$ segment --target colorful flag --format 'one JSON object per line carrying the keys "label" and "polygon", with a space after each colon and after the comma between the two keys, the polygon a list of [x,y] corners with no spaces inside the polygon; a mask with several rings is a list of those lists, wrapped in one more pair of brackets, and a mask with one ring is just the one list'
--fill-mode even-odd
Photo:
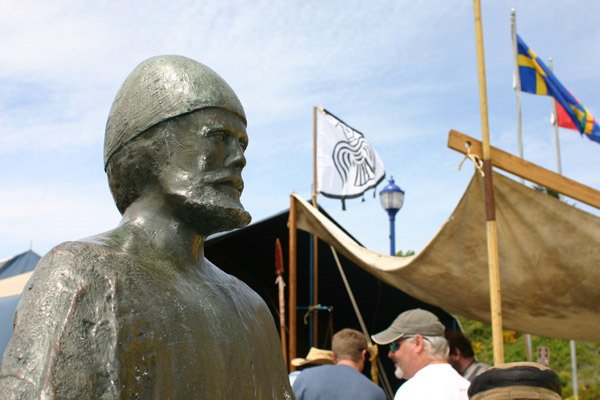
{"label": "colorful flag", "polygon": [[385,177],[384,166],[378,154],[361,132],[354,129],[324,109],[317,109],[317,190],[325,196],[342,199],[358,197],[364,194],[368,189],[375,188]]}
{"label": "colorful flag", "polygon": [[520,36],[517,35],[518,49],[518,61],[520,82],[522,91],[538,95],[545,95],[552,96],[563,109],[578,131],[590,139],[600,143],[600,128],[590,112],[560,83],[553,73],[529,47],[525,43]]}
{"label": "colorful flag", "polygon": [[566,128],[567,129],[578,130],[577,126],[573,122],[569,116],[566,111],[555,99],[554,102],[556,109],[556,124],[560,127]]}

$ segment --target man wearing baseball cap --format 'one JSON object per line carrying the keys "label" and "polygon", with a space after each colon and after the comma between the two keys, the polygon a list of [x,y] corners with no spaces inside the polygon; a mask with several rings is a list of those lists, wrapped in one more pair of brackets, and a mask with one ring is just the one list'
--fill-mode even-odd
{"label": "man wearing baseball cap", "polygon": [[444,336],[444,326],[435,315],[430,312],[420,309],[413,309],[400,314],[386,330],[372,336],[373,341],[380,345],[389,345],[388,357],[393,361],[396,368],[395,375],[400,379],[409,379],[397,391],[394,400],[410,399],[415,400],[468,400],[467,391],[470,383],[458,374],[447,361],[449,349],[448,344]]}

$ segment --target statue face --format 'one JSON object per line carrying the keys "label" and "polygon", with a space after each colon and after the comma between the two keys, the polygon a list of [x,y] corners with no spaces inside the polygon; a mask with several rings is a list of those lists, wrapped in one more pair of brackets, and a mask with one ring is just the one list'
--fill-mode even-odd
{"label": "statue face", "polygon": [[206,108],[168,120],[164,130],[168,131],[166,142],[168,149],[164,157],[166,157],[158,174],[159,182],[167,200],[181,220],[193,224],[201,234],[207,235],[213,233],[245,226],[250,222],[250,216],[243,208],[240,198],[244,185],[241,174],[242,170],[246,163],[244,152],[248,143],[246,127],[242,119],[234,113],[218,108]]}

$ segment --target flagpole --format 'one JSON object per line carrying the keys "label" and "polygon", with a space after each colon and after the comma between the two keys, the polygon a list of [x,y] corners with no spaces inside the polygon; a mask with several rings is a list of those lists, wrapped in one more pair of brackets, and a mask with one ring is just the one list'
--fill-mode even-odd
{"label": "flagpole", "polygon": [[516,96],[517,118],[517,133],[519,157],[524,158],[523,150],[522,129],[521,91],[521,85],[519,72],[517,40],[516,19],[516,11],[513,7],[511,10],[511,29],[514,60],[514,73],[513,78],[514,80],[513,84]]}
{"label": "flagpole", "polygon": [[497,227],[496,222],[492,175],[492,169],[489,131],[485,69],[481,11],[480,0],[473,0],[477,55],[478,63],[478,74],[482,132],[483,158],[485,177],[484,193],[485,197],[488,262],[490,293],[494,364],[498,365],[504,363],[504,354],[502,330],[502,321],[501,298],[500,275],[498,259]]}
{"label": "flagpole", "polygon": [[315,208],[317,204],[317,197],[318,193],[317,188],[317,145],[317,106],[313,106],[313,175],[312,198],[312,203]]}
{"label": "flagpole", "polygon": [[[558,119],[555,99],[551,96],[553,118],[552,119],[552,123],[554,127],[554,134],[556,153],[557,168],[557,172],[562,176],[562,171],[561,154],[559,136],[558,122],[557,119]],[[553,60],[550,56],[548,68],[553,72]]]}
{"label": "flagpole", "polygon": [[[517,129],[518,151],[520,159],[524,157],[522,134],[522,118],[521,95],[521,84],[519,71],[518,56],[517,34],[516,21],[516,11],[513,7],[511,10],[511,32],[513,48],[514,67],[513,78],[513,82],[516,98],[517,120]],[[525,333],[524,337],[525,341],[525,349],[527,361],[532,361],[532,339],[531,334]],[[524,184],[524,178],[520,181]]]}
{"label": "flagpole", "polygon": [[[562,169],[558,122],[557,108],[555,99],[551,96],[553,118],[552,116],[552,122],[554,129],[554,135],[556,152],[557,172],[562,176]],[[576,344],[574,340],[570,340],[570,353],[571,359],[572,379],[573,395],[575,399],[578,399],[578,384],[577,367]],[[548,68],[553,72],[553,60],[550,56]]]}
{"label": "flagpole", "polygon": [[[317,106],[313,106],[313,181],[312,204],[315,208],[318,208],[317,198],[318,194],[317,187],[318,180],[317,173]],[[315,306],[319,304],[318,299],[318,277],[319,273],[318,268],[318,238],[316,234],[312,234],[312,241],[313,254],[312,265],[312,288],[311,292],[312,296],[312,305]],[[318,346],[318,311],[315,309],[312,313],[312,342],[316,348]]]}

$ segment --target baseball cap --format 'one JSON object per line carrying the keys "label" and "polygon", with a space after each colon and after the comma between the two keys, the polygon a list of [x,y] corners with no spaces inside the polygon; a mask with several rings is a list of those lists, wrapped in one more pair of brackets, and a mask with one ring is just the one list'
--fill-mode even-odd
{"label": "baseball cap", "polygon": [[383,331],[371,336],[374,342],[381,345],[385,345],[403,337],[418,334],[425,336],[444,336],[444,326],[434,314],[428,311],[421,309],[415,309],[402,312],[387,329]]}

